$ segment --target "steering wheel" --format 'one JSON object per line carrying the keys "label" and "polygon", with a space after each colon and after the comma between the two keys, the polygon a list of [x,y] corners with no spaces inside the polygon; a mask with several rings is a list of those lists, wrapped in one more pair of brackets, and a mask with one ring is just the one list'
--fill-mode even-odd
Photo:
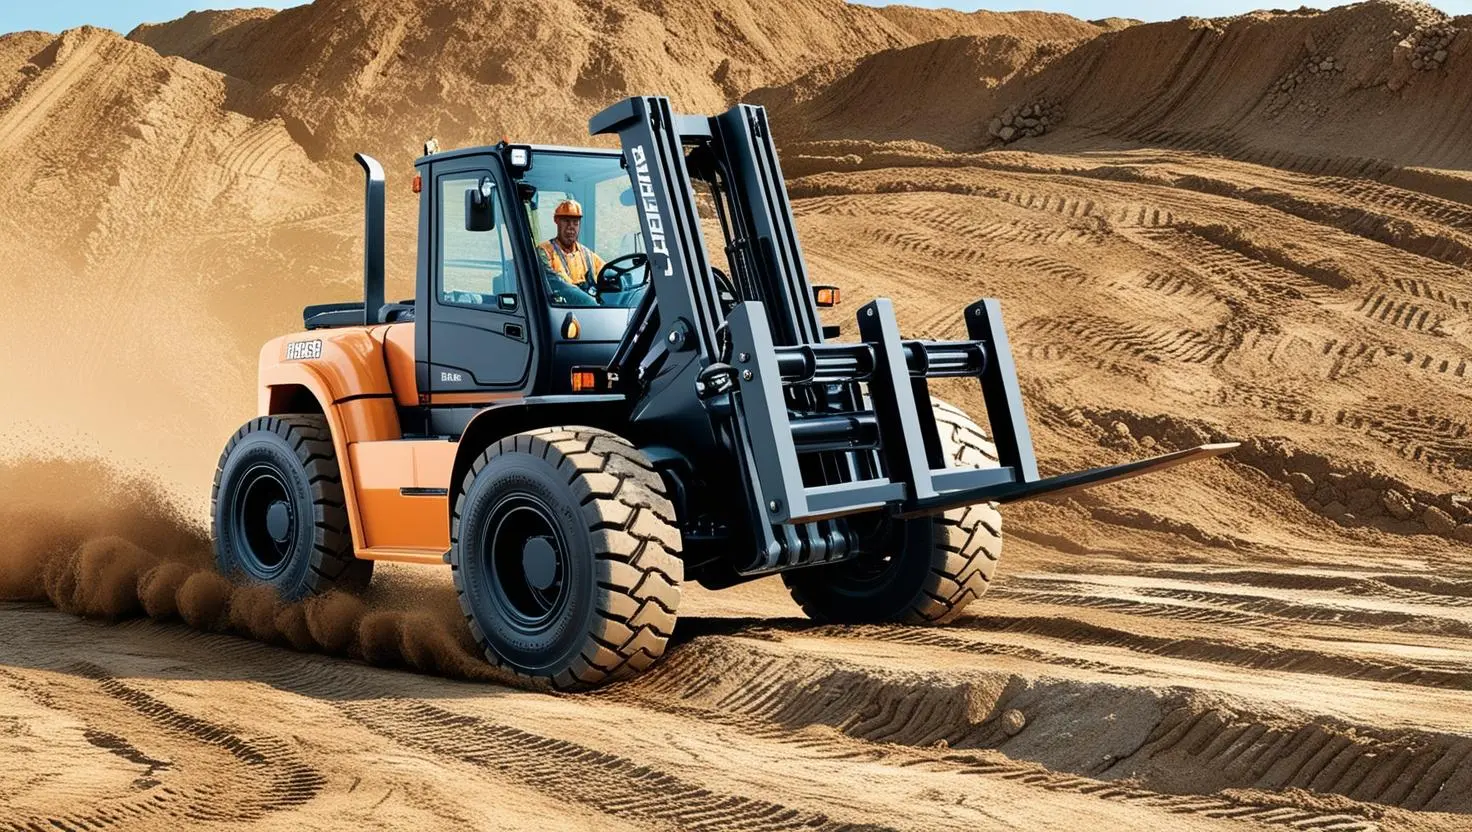
{"label": "steering wheel", "polygon": [[640,284],[626,288],[626,278],[635,271],[647,265],[648,259],[644,252],[635,252],[620,256],[606,262],[597,274],[595,284],[597,292],[619,292],[637,288]]}

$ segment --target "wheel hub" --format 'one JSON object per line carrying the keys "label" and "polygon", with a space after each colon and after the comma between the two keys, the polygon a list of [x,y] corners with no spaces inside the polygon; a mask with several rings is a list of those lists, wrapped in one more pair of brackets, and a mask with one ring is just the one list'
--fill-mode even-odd
{"label": "wheel hub", "polygon": [[523,570],[528,584],[539,592],[544,592],[551,588],[555,582],[557,567],[557,555],[552,542],[545,537],[535,537],[528,540],[523,548],[522,555]]}
{"label": "wheel hub", "polygon": [[279,544],[284,543],[288,540],[290,521],[290,513],[286,502],[278,500],[271,503],[266,510],[266,528],[273,541]]}
{"label": "wheel hub", "polygon": [[498,607],[514,627],[528,634],[542,631],[554,625],[568,603],[568,557],[565,544],[559,536],[551,508],[539,498],[519,493],[504,499],[492,509],[484,551]]}
{"label": "wheel hub", "polygon": [[241,543],[242,565],[251,576],[260,580],[271,580],[285,568],[293,547],[298,527],[285,474],[271,464],[257,464],[247,470],[238,483],[232,515],[235,526],[235,539]]}

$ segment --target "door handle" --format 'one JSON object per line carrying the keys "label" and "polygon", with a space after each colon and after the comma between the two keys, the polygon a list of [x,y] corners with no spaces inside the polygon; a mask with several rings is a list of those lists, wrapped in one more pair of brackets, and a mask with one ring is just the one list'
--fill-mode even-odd
{"label": "door handle", "polygon": [[509,337],[519,340],[523,338],[523,328],[520,324],[510,323],[503,324],[503,333]]}

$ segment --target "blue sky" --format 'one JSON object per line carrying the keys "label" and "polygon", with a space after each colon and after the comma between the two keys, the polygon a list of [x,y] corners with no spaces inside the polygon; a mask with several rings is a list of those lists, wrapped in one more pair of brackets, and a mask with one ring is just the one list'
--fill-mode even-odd
{"label": "blue sky", "polygon": [[[34,29],[54,32],[85,24],[99,25],[125,33],[140,23],[170,20],[196,9],[256,6],[280,8],[301,4],[301,0],[260,0],[248,3],[200,0],[0,0],[0,32]],[[1151,20],[1171,19],[1186,15],[1207,17],[1235,14],[1256,8],[1297,7],[1303,0],[1181,0],[1172,3],[1155,0],[948,0],[909,0],[908,5],[955,8],[968,11],[983,7],[995,10],[1039,9],[1064,12],[1087,19],[1115,16]],[[1432,4],[1451,14],[1472,14],[1472,0],[1438,0]],[[1337,5],[1332,2],[1307,3],[1312,6]]]}

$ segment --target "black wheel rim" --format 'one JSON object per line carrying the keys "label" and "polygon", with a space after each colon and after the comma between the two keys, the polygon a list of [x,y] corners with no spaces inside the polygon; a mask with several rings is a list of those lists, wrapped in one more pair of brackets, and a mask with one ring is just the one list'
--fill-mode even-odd
{"label": "black wheel rim", "polygon": [[482,551],[498,607],[515,629],[527,634],[539,633],[550,628],[568,607],[568,550],[548,505],[532,495],[515,495],[503,499],[492,510]]}
{"label": "black wheel rim", "polygon": [[259,464],[245,471],[237,489],[234,515],[235,539],[242,542],[242,566],[255,577],[268,580],[286,568],[297,535],[298,515],[284,476],[274,466]]}

